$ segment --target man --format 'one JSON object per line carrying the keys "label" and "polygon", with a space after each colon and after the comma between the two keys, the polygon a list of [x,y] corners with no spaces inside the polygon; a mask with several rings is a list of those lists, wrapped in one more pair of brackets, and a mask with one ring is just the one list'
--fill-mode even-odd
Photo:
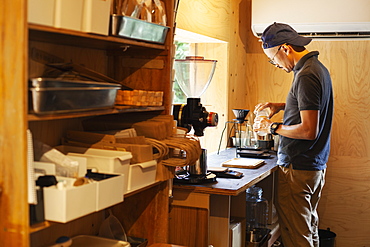
{"label": "man", "polygon": [[294,78],[285,103],[261,103],[256,106],[255,112],[269,107],[271,117],[279,111],[284,110],[283,123],[277,123],[265,118],[256,118],[254,125],[254,131],[264,131],[281,137],[278,151],[278,186],[276,207],[278,214],[282,240],[285,247],[319,247],[317,207],[325,181],[326,163],[328,159],[330,148],[330,136],[333,112],[333,96],[331,79],[328,71],[318,59],[319,51],[310,52],[304,47],[310,43],[312,39],[301,36],[290,26],[282,23],[275,23],[266,28],[262,36],[263,48],[265,54],[270,58],[269,62],[289,73],[293,70]]}

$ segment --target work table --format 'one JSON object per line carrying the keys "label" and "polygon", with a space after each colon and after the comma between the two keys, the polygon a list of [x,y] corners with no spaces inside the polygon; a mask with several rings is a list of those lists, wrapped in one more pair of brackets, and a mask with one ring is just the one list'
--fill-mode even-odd
{"label": "work table", "polygon": [[[276,162],[277,160],[275,153],[271,152],[271,158],[263,159],[266,163],[261,166],[254,169],[247,169],[229,168],[230,170],[234,170],[242,173],[245,175],[241,178],[216,178],[216,182],[211,183],[199,184],[177,184],[173,187],[184,190],[190,190],[194,192],[214,194],[227,195],[236,196],[245,191],[246,189],[262,180],[274,172],[277,168]],[[221,167],[223,162],[231,159],[236,158],[236,153],[234,148],[231,148],[207,155],[207,167]],[[241,158],[244,159],[249,159],[247,158]]]}
{"label": "work table", "polygon": [[[230,170],[242,172],[245,175],[241,178],[221,178],[217,177],[215,182],[202,184],[174,184],[173,189],[173,197],[171,201],[170,222],[170,239],[171,243],[180,244],[185,246],[200,247],[207,247],[211,245],[215,247],[230,247],[245,242],[245,234],[246,225],[245,221],[246,213],[246,189],[256,184],[263,189],[263,195],[268,201],[273,201],[274,193],[275,174],[274,171],[277,170],[276,160],[277,162],[276,154],[272,152],[271,158],[263,159],[266,163],[257,168],[249,169],[229,168]],[[231,148],[207,155],[207,167],[221,167],[224,162],[237,157],[236,156],[235,148]],[[278,227],[274,227],[273,234],[266,245],[270,247],[279,235],[278,231]]]}

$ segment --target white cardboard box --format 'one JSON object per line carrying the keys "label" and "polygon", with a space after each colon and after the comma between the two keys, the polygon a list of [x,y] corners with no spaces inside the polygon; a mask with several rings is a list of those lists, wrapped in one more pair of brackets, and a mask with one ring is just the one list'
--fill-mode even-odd
{"label": "white cardboard box", "polygon": [[28,22],[31,23],[49,26],[53,26],[54,25],[55,13],[55,0],[29,0],[28,3]]}
{"label": "white cardboard box", "polygon": [[[63,145],[55,148],[63,153],[72,156],[77,156],[84,157],[88,160],[86,165],[88,169],[93,169],[97,172],[102,173],[125,174],[126,178],[129,177],[129,171],[130,161],[132,157],[131,152],[98,149],[90,148],[86,148],[70,146]],[[125,179],[125,182],[123,186],[124,193],[126,193],[128,189],[128,179]]]}
{"label": "white cardboard box", "polygon": [[83,6],[84,0],[55,0],[55,12],[54,27],[58,28],[71,29],[69,30],[81,31],[82,27],[82,20]]}
{"label": "white cardboard box", "polygon": [[156,160],[152,160],[152,161],[143,162],[143,163],[132,164],[130,165],[128,182],[128,191],[130,192],[144,187],[154,183],[156,178],[156,174],[157,164]]}
{"label": "white cardboard box", "polygon": [[111,0],[84,0],[83,12],[82,21],[82,32],[95,33],[105,35],[109,34],[110,13],[111,7]]}
{"label": "white cardboard box", "polygon": [[42,25],[53,26],[59,28],[69,29],[74,30],[105,35],[109,35],[109,28],[111,4],[111,0],[28,0],[28,22]]}
{"label": "white cardboard box", "polygon": [[96,183],[85,184],[80,186],[73,186],[73,184],[76,179],[63,177],[58,177],[57,180],[60,181],[66,181],[65,188],[59,189],[55,186],[45,187],[44,190],[44,201],[45,219],[47,220],[59,222],[64,223],[96,211],[97,194],[96,192],[97,188]]}

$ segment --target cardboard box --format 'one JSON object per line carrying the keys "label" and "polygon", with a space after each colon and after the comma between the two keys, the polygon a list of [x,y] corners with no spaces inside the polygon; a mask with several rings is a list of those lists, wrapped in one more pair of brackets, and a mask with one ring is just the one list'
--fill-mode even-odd
{"label": "cardboard box", "polygon": [[153,160],[153,154],[152,145],[148,145],[146,142],[145,137],[141,136],[141,137],[136,136],[134,137],[115,137],[115,135],[109,134],[94,133],[90,132],[78,131],[67,131],[66,137],[63,141],[63,144],[71,146],[76,146],[90,148],[103,149],[108,150],[127,151],[131,153],[132,157],[129,163],[138,163]]}
{"label": "cardboard box", "polygon": [[54,27],[59,28],[68,29],[77,31],[81,31],[82,27],[82,20],[83,6],[84,0],[55,0],[55,14]]}
{"label": "cardboard box", "polygon": [[152,139],[162,140],[167,138],[167,132],[166,125],[164,122],[156,121],[152,121],[148,120],[150,121],[144,121],[135,123],[131,126],[136,130],[138,136],[144,136],[148,138],[154,138]]}
{"label": "cardboard box", "polygon": [[105,35],[109,34],[110,11],[111,7],[111,0],[84,0],[83,12],[82,19],[82,32],[95,33]]}
{"label": "cardboard box", "polygon": [[29,0],[28,3],[28,22],[31,23],[49,26],[53,26],[54,24],[55,12],[55,0]]}

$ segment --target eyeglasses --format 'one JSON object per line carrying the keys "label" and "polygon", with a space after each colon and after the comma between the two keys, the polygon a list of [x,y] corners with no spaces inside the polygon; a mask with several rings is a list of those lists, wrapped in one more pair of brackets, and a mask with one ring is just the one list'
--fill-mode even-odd
{"label": "eyeglasses", "polygon": [[273,65],[278,67],[279,66],[275,63],[274,59],[280,50],[282,46],[283,45],[280,45],[277,51],[273,57],[269,60],[269,64],[270,63]]}

